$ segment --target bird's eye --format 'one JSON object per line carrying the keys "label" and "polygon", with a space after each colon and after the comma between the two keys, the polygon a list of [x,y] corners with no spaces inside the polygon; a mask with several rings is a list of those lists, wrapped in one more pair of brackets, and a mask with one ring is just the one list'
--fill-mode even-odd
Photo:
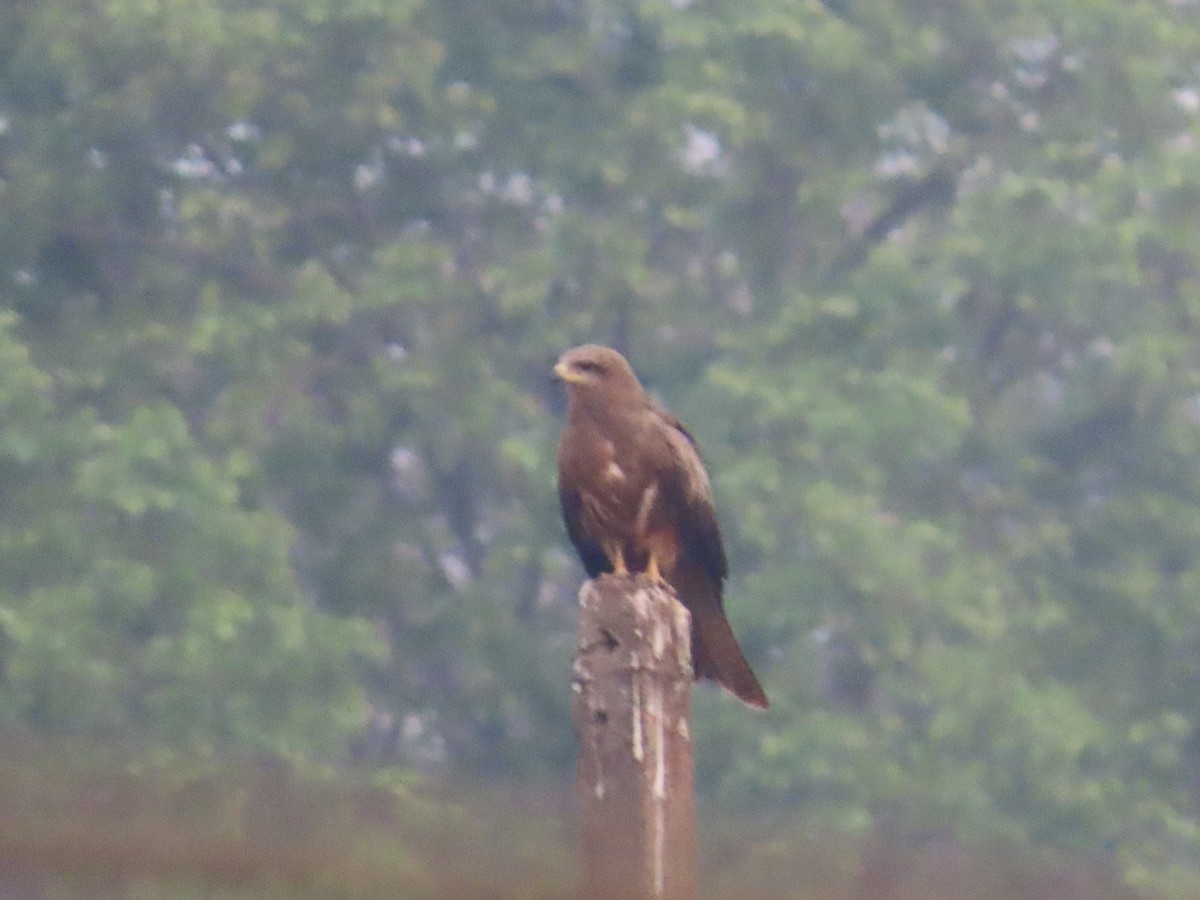
{"label": "bird's eye", "polygon": [[584,360],[577,362],[576,367],[581,371],[587,373],[597,373],[601,371],[601,367],[598,363],[591,361]]}

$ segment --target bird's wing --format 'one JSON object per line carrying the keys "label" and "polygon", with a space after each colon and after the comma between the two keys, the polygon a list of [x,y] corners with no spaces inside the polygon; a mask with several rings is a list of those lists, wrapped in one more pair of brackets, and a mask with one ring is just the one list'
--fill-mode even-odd
{"label": "bird's wing", "polygon": [[587,532],[583,522],[584,498],[569,470],[560,469],[558,488],[561,508],[568,535],[577,552],[589,578],[594,578],[604,573],[612,571],[612,565],[599,542]]}
{"label": "bird's wing", "polygon": [[664,434],[669,451],[668,463],[660,474],[663,501],[678,510],[678,525],[681,550],[684,556],[699,563],[714,583],[718,609],[721,601],[721,585],[728,572],[728,564],[716,514],[714,498],[710,481],[691,434],[674,415],[657,408],[655,412],[664,427]]}
{"label": "bird's wing", "polygon": [[670,460],[660,478],[665,501],[678,511],[676,517],[681,553],[671,577],[675,590],[691,613],[693,665],[696,677],[714,679],[747,704],[762,709],[769,707],[767,697],[740,649],[723,609],[723,582],[727,574],[727,560],[717,520],[711,483],[691,435],[677,418],[663,410],[658,410],[670,452]]}

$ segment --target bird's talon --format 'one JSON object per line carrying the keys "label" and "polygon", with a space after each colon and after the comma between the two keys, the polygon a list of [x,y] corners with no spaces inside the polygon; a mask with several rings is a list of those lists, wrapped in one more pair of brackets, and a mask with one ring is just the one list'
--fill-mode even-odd
{"label": "bird's talon", "polygon": [[651,556],[647,565],[645,573],[652,583],[660,587],[666,587],[668,584],[667,580],[663,577],[656,557]]}

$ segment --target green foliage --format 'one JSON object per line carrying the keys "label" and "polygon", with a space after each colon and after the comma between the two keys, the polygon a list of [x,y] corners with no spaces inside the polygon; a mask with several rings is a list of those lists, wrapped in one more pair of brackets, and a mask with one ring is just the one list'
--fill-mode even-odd
{"label": "green foliage", "polygon": [[363,726],[362,692],[355,682],[356,659],[375,651],[366,626],[314,613],[295,586],[287,558],[293,530],[273,511],[244,509],[230,464],[199,450],[178,410],[164,403],[140,407],[120,426],[60,417],[48,401],[49,380],[14,351],[7,385],[23,392],[6,405],[15,418],[25,409],[38,414],[20,442],[11,442],[7,457],[19,466],[9,500],[3,538],[9,570],[2,621],[4,690],[0,713],[7,721],[27,721],[47,730],[108,734],[144,734],[180,747],[203,749],[227,744],[286,753],[333,752]]}

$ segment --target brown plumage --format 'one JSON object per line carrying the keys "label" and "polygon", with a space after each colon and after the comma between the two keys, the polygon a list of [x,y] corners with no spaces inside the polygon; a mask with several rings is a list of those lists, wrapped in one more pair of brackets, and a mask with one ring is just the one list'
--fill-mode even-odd
{"label": "brown plumage", "polygon": [[625,358],[612,348],[587,344],[565,352],[553,370],[568,387],[568,420],[558,450],[559,492],[566,528],[590,578],[605,573],[646,572],[652,579],[668,582],[691,614],[694,676],[714,679],[749,705],[766,709],[769,701],[743,655],[724,613],[722,597],[727,561],[716,518],[710,482],[690,434],[676,418],[651,402]]}

